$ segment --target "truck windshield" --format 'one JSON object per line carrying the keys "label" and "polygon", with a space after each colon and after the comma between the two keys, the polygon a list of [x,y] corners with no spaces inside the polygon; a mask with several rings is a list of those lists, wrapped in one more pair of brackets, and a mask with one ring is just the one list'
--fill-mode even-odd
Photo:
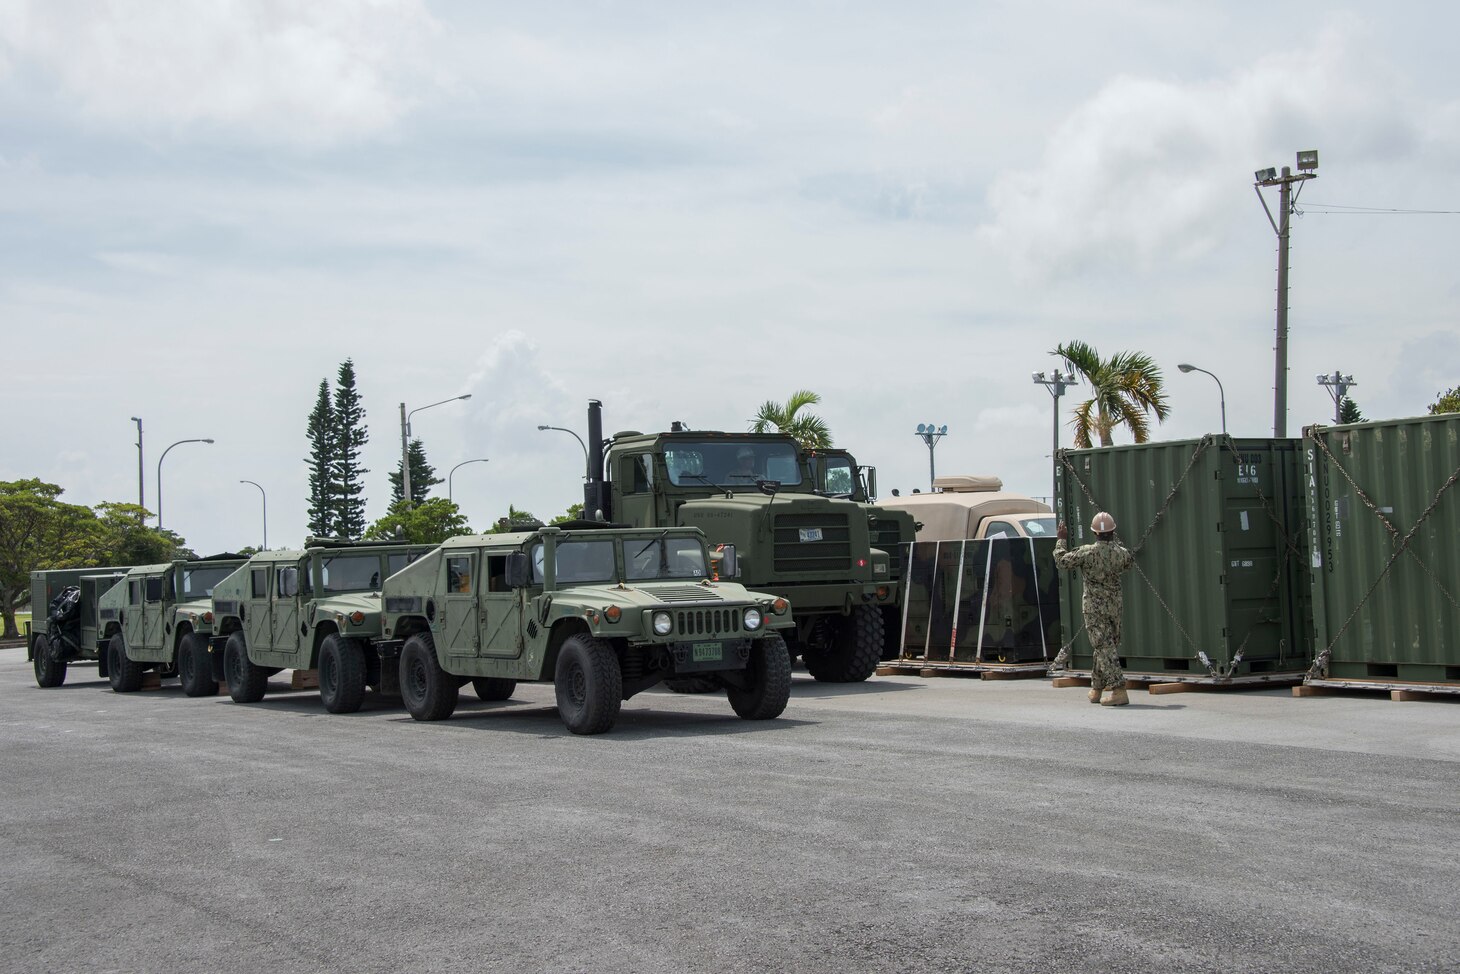
{"label": "truck windshield", "polygon": [[216,584],[233,573],[237,566],[230,567],[216,567],[189,569],[184,569],[181,599],[185,600],[199,598],[211,595]]}
{"label": "truck windshield", "polygon": [[1023,520],[1024,529],[1030,538],[1047,537],[1053,537],[1056,533],[1057,524],[1054,516],[1030,518]]}
{"label": "truck windshield", "polygon": [[626,560],[627,580],[674,578],[704,578],[707,574],[703,547],[697,538],[675,537],[656,537],[647,539],[629,539],[624,541]]}
{"label": "truck windshield", "polygon": [[562,541],[557,544],[555,550],[555,575],[557,583],[616,581],[615,548],[613,540],[594,540],[590,541]]}
{"label": "truck windshield", "polygon": [[664,445],[664,454],[670,480],[675,486],[704,486],[753,487],[758,480],[773,480],[785,485],[799,485],[802,481],[796,448],[792,443],[775,441],[718,439],[707,441],[674,440]]}
{"label": "truck windshield", "polygon": [[378,554],[356,554],[321,557],[321,568],[323,591],[329,592],[378,591],[382,578],[382,557]]}

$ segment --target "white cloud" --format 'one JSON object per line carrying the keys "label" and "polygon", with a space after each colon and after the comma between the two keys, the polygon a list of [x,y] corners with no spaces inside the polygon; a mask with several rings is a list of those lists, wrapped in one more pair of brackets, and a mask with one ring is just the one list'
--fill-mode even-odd
{"label": "white cloud", "polygon": [[390,126],[411,104],[404,83],[420,66],[421,43],[436,27],[421,0],[313,0],[305,5],[284,0],[227,0],[206,4],[168,4],[142,0],[8,0],[0,10],[0,64],[30,64],[55,80],[82,115],[105,125],[156,134],[196,125],[226,128],[230,135],[251,140],[319,145],[376,133]]}

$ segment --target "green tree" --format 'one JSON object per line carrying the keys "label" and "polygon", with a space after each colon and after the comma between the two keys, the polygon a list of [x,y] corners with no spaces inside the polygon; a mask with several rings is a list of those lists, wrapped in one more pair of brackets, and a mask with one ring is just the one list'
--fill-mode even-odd
{"label": "green tree", "polygon": [[1438,395],[1436,402],[1429,407],[1429,413],[1435,415],[1446,413],[1460,412],[1460,385]]}
{"label": "green tree", "polygon": [[507,533],[518,529],[514,525],[524,522],[537,522],[536,517],[529,511],[516,509],[514,505],[509,504],[509,512],[505,517],[499,518],[488,533]]}
{"label": "green tree", "polygon": [[[431,487],[445,481],[435,476],[435,468],[427,462],[422,442],[418,437],[410,441],[407,450],[410,467],[410,474],[412,499],[416,504],[425,501]],[[391,498],[393,503],[402,499],[402,475],[399,461],[395,471],[388,474],[392,491]]]}
{"label": "green tree", "polygon": [[1339,403],[1338,418],[1340,424],[1351,424],[1365,422],[1364,417],[1360,409],[1352,398],[1346,395],[1341,398]]}
{"label": "green tree", "polygon": [[1154,413],[1159,423],[1168,417],[1168,408],[1162,373],[1149,356],[1135,352],[1120,352],[1107,359],[1102,358],[1095,348],[1083,342],[1071,341],[1059,346],[1050,353],[1065,359],[1073,371],[1082,377],[1092,391],[1092,398],[1078,405],[1071,421],[1076,447],[1090,448],[1097,437],[1101,446],[1113,446],[1113,432],[1124,425],[1137,444],[1147,442],[1149,438],[1148,415]]}
{"label": "green tree", "polygon": [[472,533],[466,518],[454,502],[440,497],[426,499],[414,504],[408,504],[398,498],[386,515],[372,524],[364,533],[364,538],[371,540],[403,540],[421,544],[438,544],[450,537]]}
{"label": "green tree", "polygon": [[805,407],[821,403],[819,395],[809,390],[798,390],[783,404],[768,400],[761,405],[751,425],[751,432],[762,433],[774,431],[784,433],[794,438],[806,449],[828,448],[832,446],[832,436],[828,426],[822,418],[808,412],[802,412]]}
{"label": "green tree", "polygon": [[368,439],[368,430],[365,424],[366,413],[356,385],[356,377],[352,360],[347,358],[339,367],[333,405],[334,450],[331,495],[335,532],[339,537],[360,538],[366,528],[364,486],[364,475],[370,471],[360,466],[361,452]]}
{"label": "green tree", "polygon": [[580,502],[570,505],[564,514],[558,515],[551,520],[550,525],[556,525],[571,521],[583,519],[584,504]]}
{"label": "green tree", "polygon": [[182,537],[168,530],[142,526],[142,520],[149,513],[137,505],[128,503],[103,502],[94,508],[99,529],[96,546],[89,555],[90,563],[98,565],[140,565],[161,563],[180,558],[192,558],[197,556],[187,547]]}
{"label": "green tree", "polygon": [[[89,508],[59,501],[64,488],[32,478],[14,481],[0,481],[0,614],[3,618],[3,637],[12,639],[18,635],[14,612],[30,601],[30,572],[48,568],[83,567],[91,563],[89,556],[100,530],[94,513]],[[46,606],[32,606],[32,612],[45,612]]]}
{"label": "green tree", "polygon": [[329,537],[335,535],[335,522],[331,491],[334,475],[335,440],[334,435],[335,424],[328,380],[321,380],[315,406],[309,417],[306,431],[310,447],[310,455],[306,461],[308,465],[307,529],[310,536]]}

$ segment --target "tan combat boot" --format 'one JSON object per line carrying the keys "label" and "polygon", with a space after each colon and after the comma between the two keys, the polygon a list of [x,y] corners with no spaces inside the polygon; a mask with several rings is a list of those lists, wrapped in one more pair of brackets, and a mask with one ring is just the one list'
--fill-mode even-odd
{"label": "tan combat boot", "polygon": [[1121,706],[1128,705],[1129,701],[1126,688],[1121,687],[1111,691],[1109,697],[1102,701],[1102,705],[1107,706]]}
{"label": "tan combat boot", "polygon": [[1102,690],[1091,687],[1088,693],[1088,699],[1093,704],[1097,704],[1101,703]]}

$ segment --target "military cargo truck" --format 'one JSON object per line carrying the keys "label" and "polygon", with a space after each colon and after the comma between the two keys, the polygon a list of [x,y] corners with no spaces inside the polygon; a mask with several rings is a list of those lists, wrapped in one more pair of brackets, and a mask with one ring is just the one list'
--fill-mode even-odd
{"label": "military cargo truck", "polygon": [[121,579],[128,568],[88,568],[37,571],[31,573],[32,620],[27,639],[27,655],[33,666],[37,685],[42,688],[60,687],[65,681],[69,664],[80,661],[97,661],[100,675],[107,675],[102,621],[99,617],[99,598]]}
{"label": "military cargo truck", "polygon": [[322,702],[331,713],[352,713],[361,707],[367,686],[393,693],[395,672],[380,667],[380,657],[370,648],[380,635],[381,587],[387,578],[433,547],[374,542],[334,542],[311,539],[305,549],[269,551],[257,554],[214,588],[212,602],[215,631],[210,643],[213,677],[224,681],[234,702],[251,703],[264,698],[268,677],[284,669],[316,671]]}
{"label": "military cargo truck", "polygon": [[[790,660],[780,632],[793,625],[788,600],[717,579],[702,532],[690,528],[630,529],[576,522],[529,531],[453,538],[386,581],[383,656],[399,655],[401,693],[407,709],[415,720],[444,719],[455,710],[459,687],[470,679],[482,699],[509,699],[519,681],[554,682],[559,715],[573,734],[596,734],[612,728],[623,701],[669,678],[694,678],[724,689],[734,711],[744,719],[773,719],[782,713],[789,697]],[[735,551],[731,547],[717,552],[719,566],[733,574]]]}
{"label": "military cargo truck", "polygon": [[[590,467],[594,474],[585,487],[585,514],[642,527],[693,526],[704,531],[711,545],[734,544],[739,554],[739,580],[749,588],[785,597],[795,605],[796,620],[791,651],[802,656],[810,673],[819,681],[857,682],[871,676],[888,645],[887,619],[895,618],[900,586],[888,551],[873,542],[911,541],[911,518],[883,517],[878,510],[820,490],[807,457],[794,439],[786,435],[690,431],[677,424],[664,433],[622,432],[603,440],[600,403],[593,401],[588,412]],[[909,537],[899,537],[904,524]]]}
{"label": "military cargo truck", "polygon": [[206,558],[134,567],[99,599],[103,624],[101,636],[106,648],[107,676],[114,692],[133,692],[141,688],[146,670],[155,670],[162,678],[177,676],[186,695],[193,697],[214,695],[219,691],[206,650],[213,623],[211,596],[213,588],[247,560],[236,554],[221,554]]}

